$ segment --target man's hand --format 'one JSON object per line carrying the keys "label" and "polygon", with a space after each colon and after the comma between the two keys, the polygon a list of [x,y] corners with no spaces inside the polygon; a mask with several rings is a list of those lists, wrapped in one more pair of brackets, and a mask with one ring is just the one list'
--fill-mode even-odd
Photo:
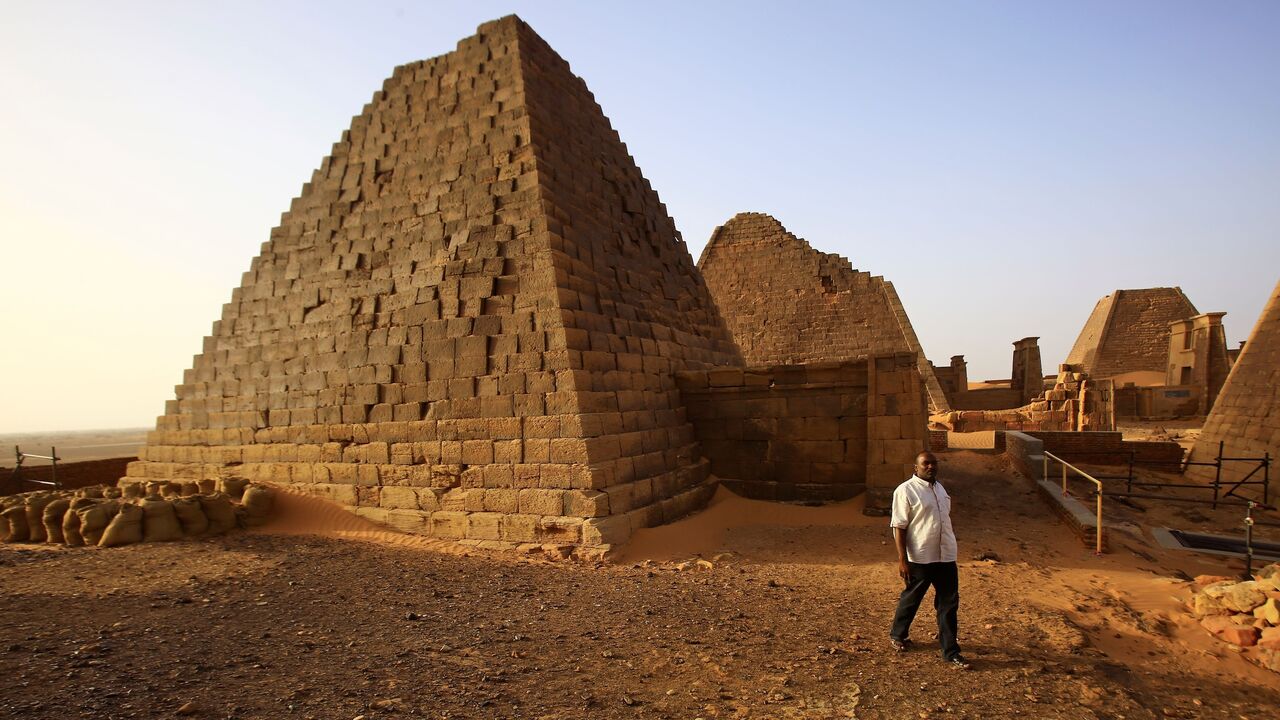
{"label": "man's hand", "polygon": [[904,583],[904,585],[909,585],[910,581],[910,569],[907,560],[900,558],[898,572]]}

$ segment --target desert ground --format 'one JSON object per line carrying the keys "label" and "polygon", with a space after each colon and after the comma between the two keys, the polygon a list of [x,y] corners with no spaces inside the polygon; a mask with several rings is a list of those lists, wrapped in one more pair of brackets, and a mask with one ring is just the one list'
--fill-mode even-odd
{"label": "desert ground", "polygon": [[[68,463],[135,456],[145,442],[148,428],[118,429],[0,434],[0,470],[10,470],[14,465],[14,448],[19,447],[26,454],[49,455],[51,446],[56,447],[59,459]],[[33,467],[48,466],[48,461],[31,459],[26,464]]]}
{"label": "desert ground", "polygon": [[[1027,480],[1014,474],[1000,456],[958,450],[941,455],[961,549],[961,641],[974,666],[966,672],[942,664],[932,637],[934,619],[928,599],[914,625],[915,648],[900,655],[889,649],[886,633],[899,587],[885,520],[862,515],[860,499],[819,508],[748,501],[721,490],[706,511],[672,525],[641,531],[614,563],[589,563],[500,554],[385,531],[318,501],[285,494],[277,520],[260,530],[215,539],[108,549],[23,545],[0,546],[0,714],[24,718],[563,718],[1015,718],[1272,718],[1280,704],[1280,678],[1207,635],[1180,607],[1194,575],[1239,573],[1240,561],[1159,547],[1139,528],[1146,511],[1176,522],[1179,510],[1125,508],[1139,531],[1113,535],[1111,554],[1097,558],[1058,521]],[[1230,526],[1233,515],[1204,511],[1182,525]]]}

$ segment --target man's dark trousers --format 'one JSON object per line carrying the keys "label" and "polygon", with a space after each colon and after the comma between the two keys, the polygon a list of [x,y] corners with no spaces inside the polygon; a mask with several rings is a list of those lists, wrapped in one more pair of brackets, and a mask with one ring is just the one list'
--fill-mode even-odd
{"label": "man's dark trousers", "polygon": [[931,585],[935,591],[935,605],[939,634],[939,641],[943,657],[949,659],[960,655],[960,648],[957,641],[957,614],[959,602],[957,563],[945,562],[922,564],[909,562],[909,580],[899,599],[891,632],[891,637],[898,640],[906,640],[913,620],[919,606]]}

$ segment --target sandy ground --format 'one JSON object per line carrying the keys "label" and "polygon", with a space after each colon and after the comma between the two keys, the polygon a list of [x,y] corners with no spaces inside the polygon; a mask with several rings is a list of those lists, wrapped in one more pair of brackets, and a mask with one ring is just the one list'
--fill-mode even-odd
{"label": "sandy ground", "polygon": [[[135,456],[145,442],[147,428],[136,429],[118,429],[0,434],[0,469],[12,468],[14,464],[14,447],[19,446],[25,454],[49,455],[51,446],[56,447],[60,461],[73,462]],[[27,466],[48,466],[48,461],[31,459],[26,462]]]}
{"label": "sandy ground", "polygon": [[[974,668],[962,672],[943,665],[931,640],[932,610],[923,607],[915,626],[916,649],[900,655],[887,649],[886,635],[898,586],[884,519],[862,516],[858,500],[817,508],[749,501],[721,491],[706,511],[679,523],[640,532],[619,562],[593,565],[487,553],[385,531],[312,500],[290,498],[279,521],[259,531],[213,540],[99,550],[0,546],[0,712],[11,718],[173,717],[186,705],[191,717],[218,718],[792,718],[1023,717],[1066,718],[1270,718],[1280,704],[1280,676],[1254,666],[1187,620],[1177,604],[1190,593],[1182,576],[1236,571],[1240,564],[1190,552],[1162,550],[1143,538],[1118,535],[1113,554],[1095,558],[1051,514],[1027,481],[1010,473],[1001,457],[953,451],[943,455],[942,476],[952,495],[961,552],[961,640]],[[711,567],[686,562],[701,556]]]}

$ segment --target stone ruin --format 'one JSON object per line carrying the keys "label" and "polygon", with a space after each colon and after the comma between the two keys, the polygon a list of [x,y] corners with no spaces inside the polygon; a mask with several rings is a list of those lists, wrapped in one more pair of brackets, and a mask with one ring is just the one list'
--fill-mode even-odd
{"label": "stone ruin", "polygon": [[1165,376],[1172,323],[1194,317],[1199,313],[1179,287],[1117,290],[1099,300],[1069,352],[1066,362],[1097,381],[1137,373],[1150,373],[1161,379]]}
{"label": "stone ruin", "polygon": [[1232,646],[1248,660],[1275,672],[1280,672],[1280,564],[1273,563],[1262,568],[1244,581],[1218,576],[1198,576],[1193,583],[1199,588],[1186,603],[1187,609],[1212,636]]}
{"label": "stone ruin", "polygon": [[[1273,465],[1280,453],[1280,284],[1278,282],[1235,363],[1231,369],[1189,457],[1195,462],[1213,462],[1222,442],[1225,457],[1260,458],[1269,453]],[[1224,462],[1222,468],[1222,481],[1237,482],[1259,466],[1254,462]],[[1214,478],[1214,467],[1193,465],[1187,468],[1187,476],[1210,483]],[[1259,480],[1262,474],[1259,470],[1250,480]],[[1273,467],[1269,472],[1274,480],[1276,475]]]}
{"label": "stone ruin", "polygon": [[[743,367],[742,355],[668,214],[584,84],[558,55],[521,20],[509,17],[483,25],[450,54],[397,68],[326,157],[261,249],[122,483],[243,480],[291,486],[398,529],[490,547],[603,553],[640,528],[671,521],[703,505],[716,486],[677,382],[677,373]],[[820,407],[783,397],[773,420],[800,417],[839,424],[840,463],[829,444],[806,467],[804,486],[823,483],[837,463],[857,468],[855,485],[906,477],[911,458],[924,444],[924,412],[896,396],[921,397],[898,373],[899,358],[889,355],[882,376],[887,399],[876,401],[865,379],[846,407]],[[832,274],[835,283],[859,282],[887,299],[893,288],[847,271]],[[788,419],[776,453],[818,453],[818,447],[791,443]],[[892,449],[866,444],[870,423],[896,442]],[[876,358],[862,358],[862,379]]]}
{"label": "stone ruin", "polygon": [[[999,416],[955,414],[890,282],[854,269],[845,258],[816,251],[768,215],[742,213],[717,229],[696,267],[671,219],[580,77],[524,23],[513,16],[486,24],[447,55],[398,67],[311,176],[251,265],[121,484],[249,482],[293,486],[389,527],[490,547],[573,548],[601,554],[642,528],[671,521],[703,506],[723,474],[740,493],[773,499],[839,499],[866,491],[868,512],[884,511],[891,488],[909,475],[912,458],[927,445],[926,417],[952,429],[1105,429],[1108,412],[1093,398],[1096,378],[1164,370],[1173,324],[1197,315],[1179,289],[1120,290],[1099,302],[1053,387],[1044,389],[1035,337],[1015,343],[1014,373],[1002,403],[1023,402]],[[957,397],[963,371],[954,364],[948,377]],[[1254,406],[1233,398],[1240,418]]]}
{"label": "stone ruin", "polygon": [[979,387],[970,387],[966,363],[963,355],[953,355],[948,366],[929,364],[939,382],[952,410],[998,410],[1019,408],[1035,400],[1046,389],[1037,337],[1026,337],[1014,342],[1010,378],[1006,380],[986,381]]}
{"label": "stone ruin", "polygon": [[1071,365],[1065,364],[1059,367],[1059,372],[1052,387],[1042,391],[1026,405],[1017,408],[998,410],[961,410],[935,414],[930,417],[930,427],[953,432],[1004,431],[1102,431],[1115,429],[1110,406],[1104,402],[1104,395],[1097,383]]}
{"label": "stone ruin", "polygon": [[915,354],[930,408],[936,413],[951,409],[891,281],[855,269],[844,257],[818,251],[791,233],[777,219],[762,213],[740,213],[714,231],[697,264],[747,364],[757,366],[840,361],[904,352]]}

